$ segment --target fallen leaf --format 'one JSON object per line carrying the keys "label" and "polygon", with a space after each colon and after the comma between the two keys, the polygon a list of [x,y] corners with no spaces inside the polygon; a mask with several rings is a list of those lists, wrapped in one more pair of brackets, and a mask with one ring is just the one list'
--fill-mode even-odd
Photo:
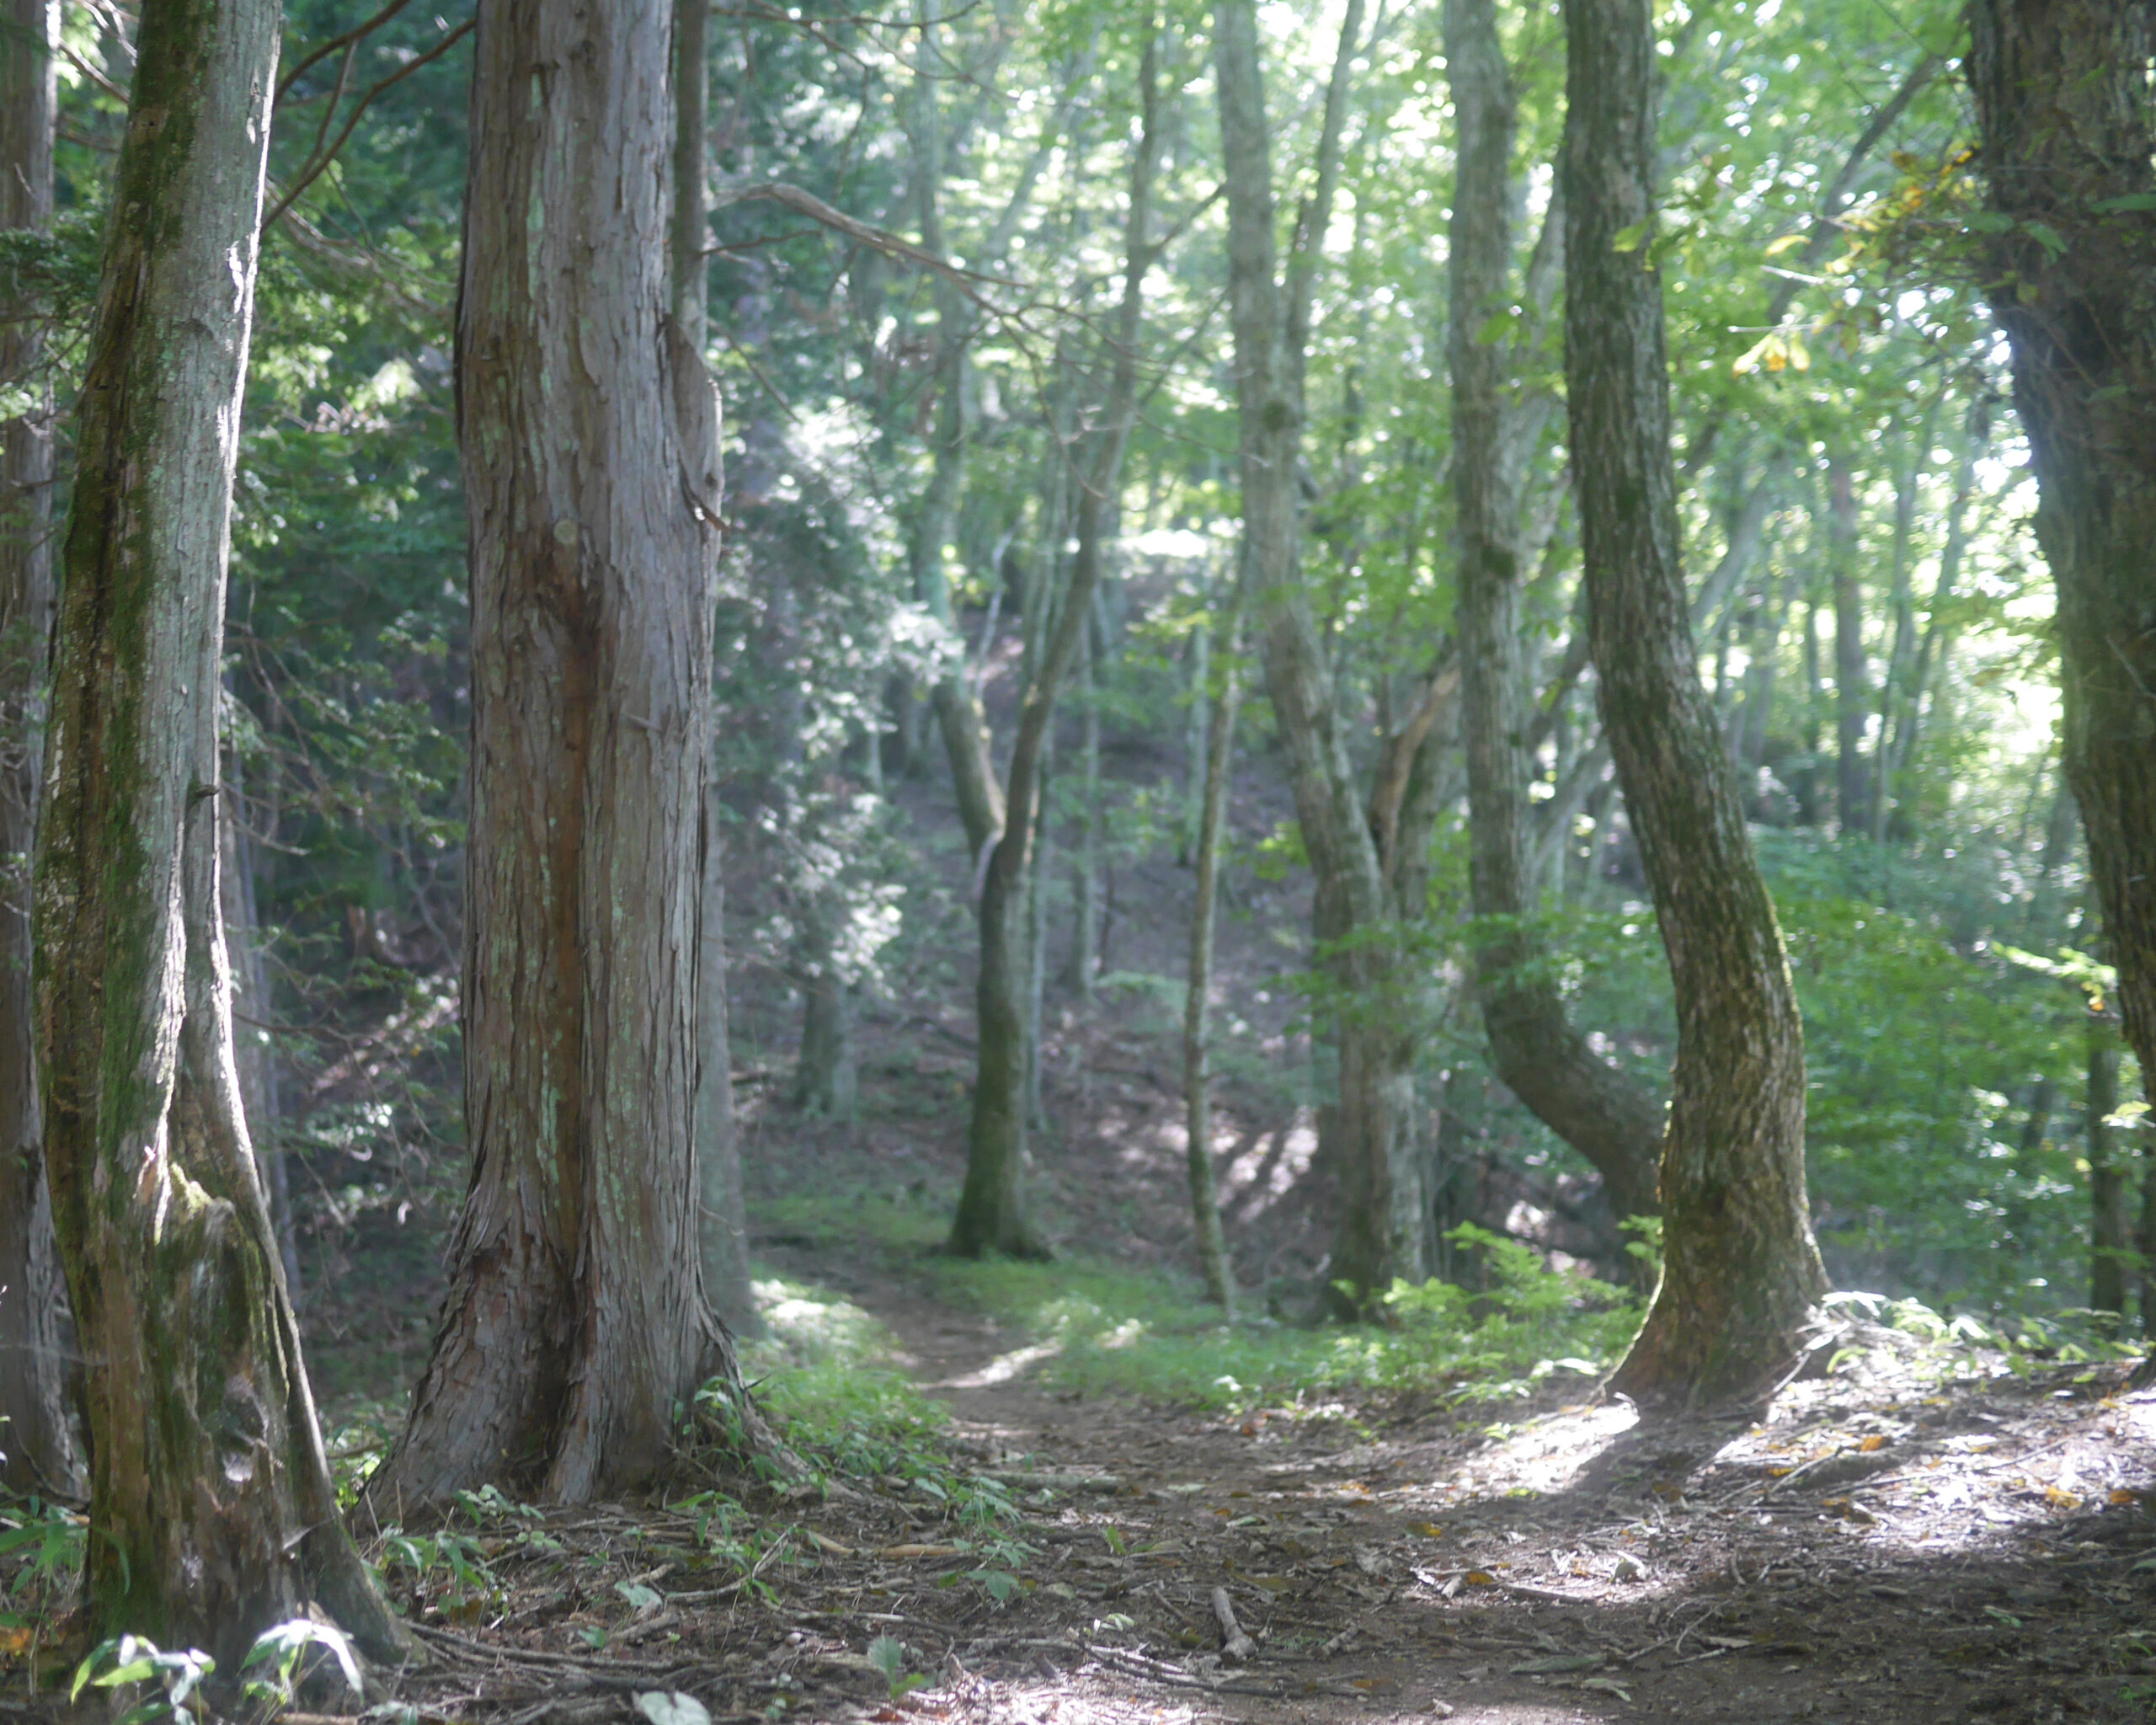
{"label": "fallen leaf", "polygon": [[1862,1453],[1874,1453],[1886,1447],[1888,1441],[1886,1437],[1878,1434],[1873,1434],[1865,1438],[1858,1447]]}
{"label": "fallen leaf", "polygon": [[1630,1692],[1614,1679],[1604,1677],[1589,1677],[1582,1680],[1579,1686],[1583,1689],[1613,1694],[1627,1705],[1631,1705],[1632,1697]]}
{"label": "fallen leaf", "polygon": [[[1428,1523],[1410,1524],[1409,1531],[1426,1537],[1435,1538],[1442,1536],[1443,1528],[1437,1525]],[[2130,1500],[2132,1494],[2127,1493],[2127,1496]],[[2118,1494],[2114,1494],[2116,1502]]]}
{"label": "fallen leaf", "polygon": [[875,1554],[878,1557],[897,1560],[937,1558],[966,1555],[959,1546],[946,1544],[901,1544],[878,1550]]}
{"label": "fallen leaf", "polygon": [[833,1556],[849,1557],[854,1555],[854,1549],[812,1530],[803,1530],[805,1536],[811,1545],[817,1550]]}
{"label": "fallen leaf", "polygon": [[2109,1493],[2107,1503],[2114,1506],[2122,1506],[2137,1503],[2140,1501],[2139,1495],[2131,1489],[2116,1488]]}
{"label": "fallen leaf", "polygon": [[0,1629],[0,1654],[13,1655],[19,1654],[29,1649],[36,1638],[35,1627],[25,1626]]}
{"label": "fallen leaf", "polygon": [[2078,1495],[2055,1486],[2046,1486],[2044,1493],[2047,1502],[2055,1507],[2068,1509],[2078,1508],[2081,1500]]}
{"label": "fallen leaf", "polygon": [[1464,1578],[1468,1584],[1479,1587],[1495,1587],[1497,1583],[1496,1578],[1488,1573],[1479,1570],[1467,1572]]}
{"label": "fallen leaf", "polygon": [[1591,1655],[1558,1656],[1524,1661],[1509,1668],[1509,1674],[1549,1674],[1587,1671],[1598,1669],[1604,1662],[1604,1655],[1598,1653]]}
{"label": "fallen leaf", "polygon": [[638,1692],[634,1698],[635,1710],[654,1725],[712,1725],[710,1712],[701,1701],[682,1691],[652,1691]]}

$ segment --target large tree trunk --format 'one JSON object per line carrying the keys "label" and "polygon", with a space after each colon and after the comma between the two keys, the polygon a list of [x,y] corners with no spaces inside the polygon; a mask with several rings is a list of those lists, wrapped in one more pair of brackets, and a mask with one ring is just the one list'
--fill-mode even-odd
{"label": "large tree trunk", "polygon": [[970,1124],[968,1168],[948,1246],[953,1253],[971,1258],[994,1251],[1023,1257],[1044,1257],[1047,1247],[1027,1216],[1024,1197],[1027,1066],[1025,989],[1027,977],[1025,910],[1043,762],[1059,688],[1078,654],[1104,561],[1104,539],[1137,401],[1139,342],[1144,281],[1155,252],[1147,238],[1153,184],[1164,140],[1158,107],[1155,45],[1150,35],[1139,69],[1143,121],[1129,180],[1123,289],[1110,340],[1114,357],[1107,395],[1076,510],[1077,548],[1054,628],[1047,632],[1021,707],[1005,791],[1008,815],[986,858],[979,913],[980,963],[977,991],[979,1056]]}
{"label": "large tree trunk", "polygon": [[378,1508],[432,1503],[489,1480],[556,1502],[580,1502],[649,1477],[669,1454],[673,1412],[731,1352],[706,1311],[700,1274],[694,1114],[700,1060],[696,972],[718,489],[716,393],[686,336],[666,317],[671,21],[668,0],[630,0],[595,10],[573,0],[482,0],[475,43],[470,175],[458,334],[460,436],[470,520],[473,720],[465,990],[466,1113],[475,1159],[440,1329],[406,1431],[371,1489]]}
{"label": "large tree trunk", "polygon": [[2041,486],[2036,531],[2057,587],[2063,706],[2063,766],[2079,805],[2117,988],[2124,1036],[2139,1060],[2146,1092],[2156,1097],[2156,214],[2155,97],[2146,72],[2156,33],[2150,8],[2110,0],[1972,0],[1969,73],[1983,138],[1980,158],[1994,209],[2015,224],[1990,241],[1993,307],[2012,344],[2016,402]]}
{"label": "large tree trunk", "polygon": [[[1524,581],[1520,481],[1523,462],[1506,402],[1512,348],[1481,336],[1486,320],[1512,301],[1511,161],[1517,116],[1492,0],[1449,0],[1445,13],[1446,53],[1460,142],[1449,247],[1449,359],[1454,401],[1453,470],[1460,560],[1457,621],[1462,668],[1463,724],[1471,819],[1470,879],[1480,931],[1476,943],[1477,992],[1496,1071],[1518,1098],[1599,1172],[1616,1218],[1657,1214],[1656,1167],[1662,1134],[1661,1104],[1620,1071],[1593,1054],[1570,1020],[1543,947],[1530,927],[1529,762],[1524,749],[1519,602]],[[1570,830],[1570,809],[1553,810],[1560,835]]]}
{"label": "large tree trunk", "polygon": [[81,409],[77,469],[66,549],[36,884],[36,998],[53,1212],[85,1365],[92,1487],[86,1589],[99,1624],[237,1663],[256,1634],[315,1600],[361,1639],[385,1650],[403,1640],[344,1531],[323,1452],[291,1307],[237,1092],[219,895],[218,705],[231,489],[246,366],[279,17],[275,0],[147,0]]}
{"label": "large tree trunk", "polygon": [[[40,390],[31,411],[0,424],[0,718],[8,745],[0,777],[0,1480],[13,1491],[79,1492],[83,1466],[67,1408],[61,1286],[44,1167],[32,1007],[29,859],[35,843],[49,641],[55,595],[49,536],[55,441],[49,394]],[[58,8],[54,0],[9,0],[0,15],[0,228],[49,230],[51,222]],[[42,360],[40,331],[33,318],[0,323],[0,387],[28,385]]]}
{"label": "large tree trunk", "polygon": [[1806,1208],[1803,1138],[1805,1080],[1801,1031],[1775,914],[1752,848],[1730,766],[1700,682],[1678,550],[1661,283],[1649,253],[1615,248],[1622,230],[1653,221],[1655,51],[1648,0],[1566,0],[1567,384],[1593,652],[1604,715],[1671,964],[1679,1035],[1659,1179],[1665,1217],[1665,1272],[1643,1328],[1613,1383],[1643,1402],[1712,1400],[1762,1393],[1796,1358],[1799,1331],[1826,1285]]}
{"label": "large tree trunk", "polygon": [[1229,213],[1230,309],[1235,347],[1245,550],[1267,689],[1289,757],[1298,820],[1316,885],[1314,926],[1321,964],[1341,1000],[1355,1004],[1338,1017],[1339,1097],[1321,1135],[1341,1186],[1326,1286],[1358,1310],[1397,1278],[1422,1273],[1423,1218],[1412,1071],[1416,1046],[1402,992],[1413,985],[1387,932],[1397,911],[1353,769],[1329,660],[1300,581],[1299,474],[1310,298],[1337,171],[1339,140],[1363,8],[1350,0],[1327,99],[1315,192],[1300,214],[1285,288],[1278,279],[1271,153],[1253,0],[1220,0],[1214,8],[1216,69]]}

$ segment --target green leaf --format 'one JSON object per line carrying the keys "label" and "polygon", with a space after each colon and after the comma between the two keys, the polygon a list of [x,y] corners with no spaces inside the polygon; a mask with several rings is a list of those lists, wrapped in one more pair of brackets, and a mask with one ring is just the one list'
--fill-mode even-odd
{"label": "green leaf", "polygon": [[2093,212],[2105,215],[2156,211],[2156,191],[2130,194],[2095,201],[2089,206]]}
{"label": "green leaf", "polygon": [[1650,217],[1622,228],[1612,238],[1612,249],[1620,254],[1638,251],[1646,240],[1654,226],[1654,217]]}

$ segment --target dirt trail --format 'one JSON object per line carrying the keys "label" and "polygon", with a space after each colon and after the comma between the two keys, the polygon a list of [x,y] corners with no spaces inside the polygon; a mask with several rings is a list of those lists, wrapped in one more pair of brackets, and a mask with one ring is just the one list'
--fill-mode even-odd
{"label": "dirt trail", "polygon": [[[1052,1393],[1030,1376],[1043,1349],[899,1286],[858,1290],[900,1341],[906,1369],[953,1408],[959,1446],[985,1468],[1113,1477],[1114,1488],[1028,1494],[1022,1591],[1001,1607],[919,1591],[891,1606],[939,1677],[906,1705],[935,1717],[969,1720],[1430,1718],[1524,1725],[1590,1720],[1930,1722],[2156,1717],[2156,1651],[2143,1636],[2156,1581],[2156,1522],[2144,1514],[2156,1403],[2114,1397],[2116,1375],[2071,1371],[1934,1394],[1908,1381],[1890,1341],[1852,1378],[1791,1386],[1766,1421],[1639,1428],[1624,1407],[1545,1407],[1492,1434],[1488,1407],[1460,1423],[1431,1412],[1394,1423],[1337,1407],[1233,1419]],[[1225,1587],[1257,1657],[1226,1662],[1209,1595]]]}

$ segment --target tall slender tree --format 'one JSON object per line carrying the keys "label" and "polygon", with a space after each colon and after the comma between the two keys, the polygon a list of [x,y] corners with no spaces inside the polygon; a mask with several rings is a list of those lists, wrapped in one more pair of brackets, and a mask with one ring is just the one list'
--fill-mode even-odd
{"label": "tall slender tree", "polygon": [[1678,553],[1661,281],[1653,252],[1656,61],[1650,0],[1566,0],[1566,379],[1592,643],[1602,711],[1668,953],[1679,1031],[1660,1167],[1666,1266],[1644,1327],[1613,1382],[1645,1403],[1716,1400],[1763,1391],[1795,1358],[1800,1330],[1826,1285],[1805,1204],[1803,1037],[1776,916],[1753,852],[1732,773],[1700,674]]}
{"label": "tall slender tree", "polygon": [[1136,407],[1144,287],[1158,248],[1150,237],[1154,184],[1166,139],[1157,65],[1158,28],[1149,21],[1139,66],[1140,126],[1129,179],[1122,291],[1109,338],[1112,356],[1107,391],[1078,493],[1075,553],[1052,626],[1045,628],[1022,702],[1004,792],[1008,814],[987,856],[978,912],[981,948],[977,1002],[980,1054],[970,1125],[967,1173],[948,1245],[953,1252],[974,1258],[991,1251],[1036,1258],[1047,1250],[1028,1214],[1024,1194],[1028,1048],[1025,1028],[1026,948],[1024,916],[1045,753],[1059,688],[1076,658],[1106,559],[1114,498]]}
{"label": "tall slender tree", "polygon": [[[1598,1170],[1616,1219],[1657,1214],[1656,1166],[1662,1129],[1660,1101],[1590,1048],[1571,1019],[1531,921],[1535,907],[1529,873],[1530,812],[1519,611],[1525,579],[1522,483],[1550,407],[1504,387],[1518,357],[1512,342],[1486,334],[1492,316],[1515,302],[1512,226],[1516,102],[1492,0],[1447,0],[1445,52],[1459,139],[1449,254],[1449,352],[1454,399],[1452,471],[1460,545],[1458,628],[1463,678],[1462,719],[1470,813],[1470,883],[1481,932],[1476,945],[1476,991],[1495,1068],[1515,1095]],[[1562,271],[1563,206],[1554,200],[1518,301],[1544,317]]]}
{"label": "tall slender tree", "polygon": [[1420,910],[1411,886],[1435,809],[1427,790],[1429,738],[1458,686],[1458,667],[1436,665],[1409,718],[1382,739],[1373,793],[1364,798],[1331,660],[1302,583],[1300,480],[1306,366],[1315,280],[1337,189],[1350,84],[1361,43],[1364,7],[1354,0],[1346,8],[1326,102],[1312,192],[1299,210],[1284,275],[1278,263],[1273,158],[1254,0],[1222,0],[1214,8],[1214,45],[1229,222],[1230,312],[1235,351],[1242,517],[1253,622],[1276,722],[1287,745],[1299,826],[1315,881],[1313,933],[1337,999],[1337,1107],[1328,1111],[1327,1158],[1341,1182],[1327,1288],[1342,1310],[1359,1311],[1396,1278],[1423,1274],[1428,1232],[1415,1103],[1412,993],[1418,984],[1399,937],[1403,921]]}
{"label": "tall slender tree", "polygon": [[465,978],[466,1113],[474,1162],[440,1330],[405,1432],[371,1488],[377,1508],[429,1502],[492,1479],[558,1501],[579,1502],[648,1476],[668,1454],[674,1410],[732,1351],[707,1311],[700,1277],[694,1104],[700,1060],[697,976],[719,483],[716,394],[691,339],[666,312],[674,111],[670,1],[483,0],[478,15],[458,353],[460,439],[470,521],[473,717]]}
{"label": "tall slender tree", "polygon": [[[0,425],[0,709],[9,752],[0,766],[0,861],[8,884],[0,899],[0,1479],[15,1489],[78,1490],[82,1467],[65,1402],[61,1284],[42,1153],[31,995],[31,923],[28,875],[35,830],[47,653],[55,600],[50,531],[55,440],[50,393],[32,387],[43,344],[35,321],[0,323],[0,386],[30,389],[29,409]],[[53,215],[56,96],[59,11],[56,0],[10,0],[0,19],[0,229],[49,230]]]}
{"label": "tall slender tree", "polygon": [[403,1640],[344,1530],[319,1434],[300,1343],[237,1085],[219,886],[219,678],[232,488],[249,339],[278,22],[276,0],[145,0],[81,409],[74,490],[65,547],[36,882],[36,992],[47,1163],[60,1246],[84,1359],[92,1481],[86,1590],[100,1623],[236,1662],[258,1632],[314,1600],[363,1639],[387,1650]]}

